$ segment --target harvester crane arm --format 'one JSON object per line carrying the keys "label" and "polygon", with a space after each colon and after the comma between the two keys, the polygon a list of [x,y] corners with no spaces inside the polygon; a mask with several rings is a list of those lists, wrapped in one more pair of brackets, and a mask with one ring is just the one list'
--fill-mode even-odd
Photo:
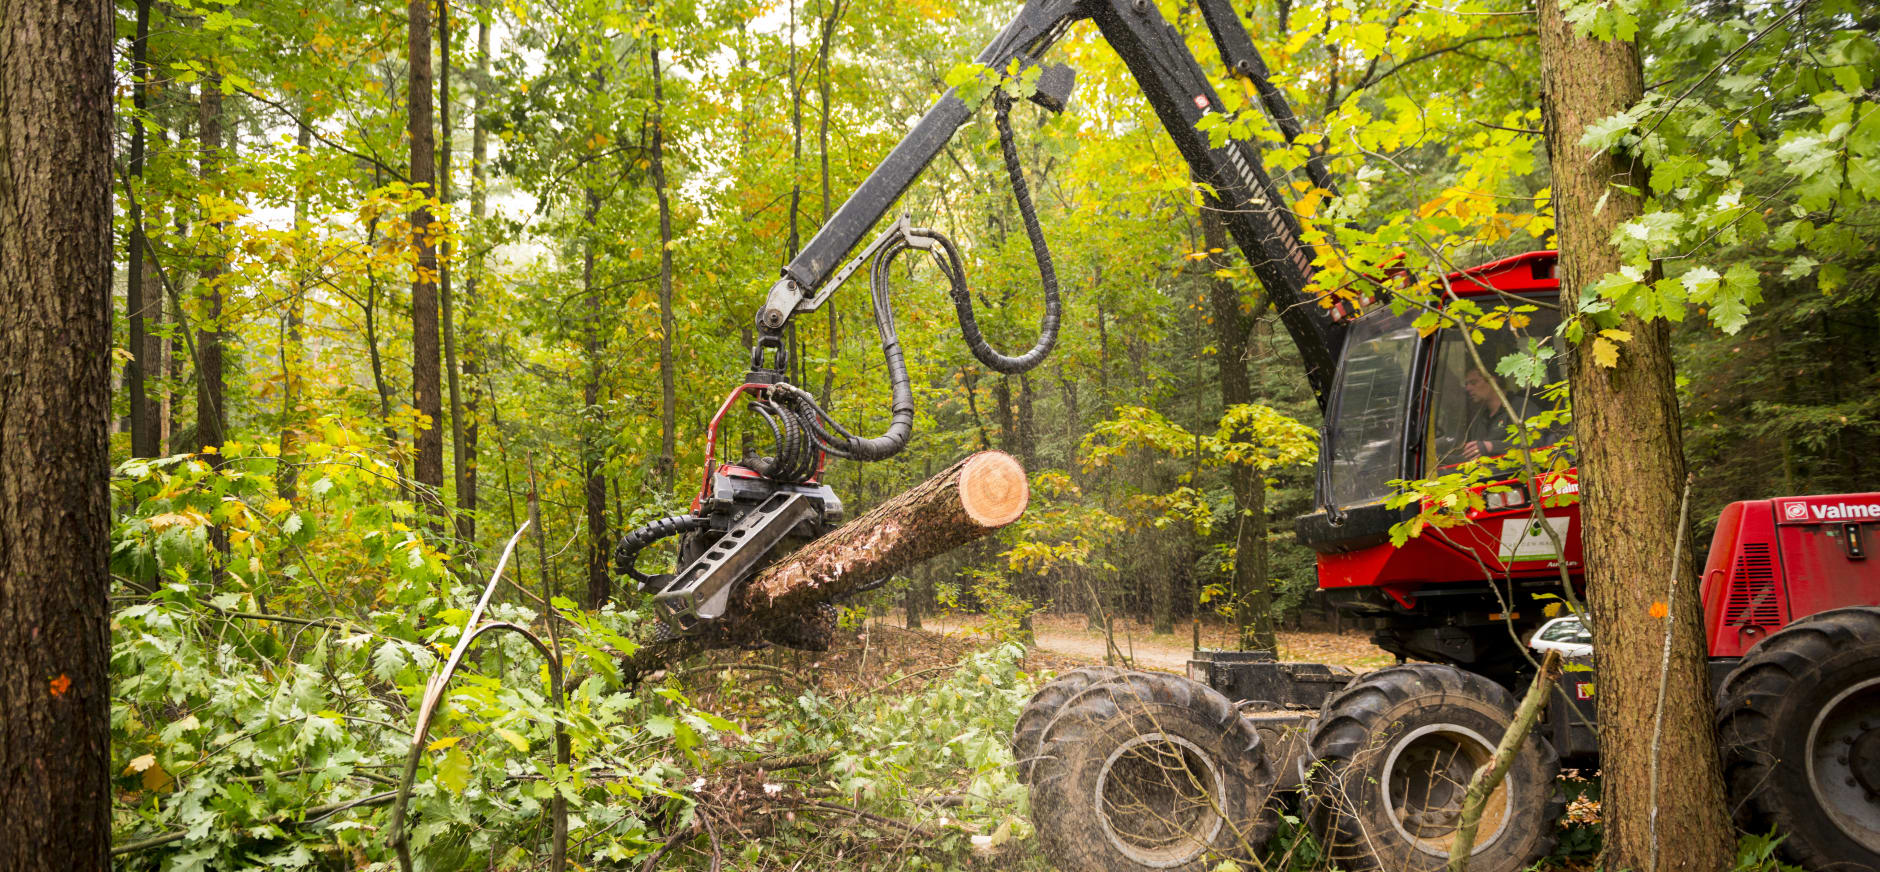
{"label": "harvester crane arm", "polygon": [[[783,270],[756,316],[757,334],[746,382],[733,391],[708,429],[703,482],[691,516],[655,522],[622,538],[617,558],[623,572],[655,590],[654,601],[668,630],[689,634],[710,632],[732,588],[786,542],[824,534],[840,515],[840,501],[817,477],[827,456],[878,461],[899,452],[910,440],[914,418],[913,393],[894,325],[887,266],[902,252],[927,251],[950,281],[964,339],[980,361],[1002,373],[1022,373],[1043,360],[1055,341],[1060,310],[1054,271],[1013,143],[1006,94],[993,92],[1003,157],[1039,268],[1046,307],[1039,338],[1032,349],[1011,357],[990,348],[976,325],[959,252],[946,236],[900,219],[889,224],[856,256],[843,264],[977,109],[952,88],[940,97]],[[975,60],[990,70],[1035,66],[1071,25],[1088,18],[1121,57],[1263,285],[1300,351],[1310,385],[1323,407],[1343,344],[1345,326],[1307,290],[1315,266],[1298,225],[1264,168],[1255,145],[1235,139],[1215,147],[1197,125],[1207,114],[1222,112],[1220,99],[1179,32],[1163,18],[1154,0],[1030,0]],[[794,316],[813,311],[862,266],[869,265],[875,316],[892,388],[891,422],[884,434],[866,439],[848,432],[799,387],[787,383],[784,332]],[[1230,73],[1249,87],[1289,143],[1302,131],[1227,0],[1198,0]],[[715,456],[718,423],[735,404],[745,401],[773,430],[775,452],[720,466]],[[640,551],[662,537],[684,534],[679,572],[660,580],[632,568]],[[1062,65],[1042,67],[1033,101],[1057,112],[1068,100],[1074,73]],[[1329,189],[1331,183],[1315,155],[1306,168],[1313,183]]]}
{"label": "harvester crane arm", "polygon": [[[1003,71],[1012,61],[1034,65],[1071,24],[1089,18],[1122,58],[1197,179],[1208,185],[1227,225],[1255,273],[1270,294],[1301,353],[1312,389],[1323,405],[1342,342],[1343,328],[1306,290],[1313,270],[1311,253],[1253,144],[1235,139],[1213,148],[1196,125],[1207,114],[1221,111],[1221,101],[1195,57],[1152,0],[1031,0],[975,59],[985,67]],[[840,260],[860,244],[975,111],[954,89],[944,93],[783,270],[756,316],[760,339],[752,357],[754,369],[766,370],[764,349],[781,350],[781,332],[794,315],[813,310],[828,294],[817,292],[833,279],[846,278],[854,267],[839,268]],[[1200,6],[1231,73],[1254,87],[1262,104],[1288,141],[1302,130],[1282,94],[1267,80],[1266,67],[1227,0],[1201,0]],[[1068,96],[1070,75],[1060,66],[1043,74],[1035,101],[1056,110]],[[1315,185],[1329,188],[1332,183],[1315,155],[1306,168]]]}

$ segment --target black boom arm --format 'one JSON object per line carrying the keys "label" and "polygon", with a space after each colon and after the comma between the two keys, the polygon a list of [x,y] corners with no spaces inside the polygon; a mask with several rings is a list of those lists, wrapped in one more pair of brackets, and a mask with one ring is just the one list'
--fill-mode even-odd
{"label": "black boom arm", "polygon": [[[1001,71],[1013,60],[1032,65],[1073,22],[1089,18],[1126,64],[1197,179],[1211,187],[1216,208],[1279,311],[1302,356],[1310,384],[1323,405],[1343,340],[1343,326],[1305,289],[1313,272],[1311,251],[1300,241],[1300,228],[1263,167],[1256,146],[1234,139],[1215,149],[1195,124],[1208,113],[1221,111],[1219,97],[1177,31],[1160,14],[1154,0],[1032,0],[975,59],[984,66]],[[753,365],[763,369],[763,347],[779,348],[776,338],[794,315],[814,310],[826,296],[825,284],[846,278],[851,269],[838,270],[839,262],[863,241],[975,110],[949,89],[783,270],[756,318],[761,337]],[[1252,83],[1275,124],[1289,141],[1301,131],[1282,95],[1266,79],[1264,64],[1226,0],[1201,0],[1204,15],[1231,73]],[[1068,93],[1069,75],[1051,70],[1040,80],[1060,84],[1063,94],[1047,86],[1041,103],[1048,105]],[[1315,156],[1307,169],[1315,184],[1331,184]]]}

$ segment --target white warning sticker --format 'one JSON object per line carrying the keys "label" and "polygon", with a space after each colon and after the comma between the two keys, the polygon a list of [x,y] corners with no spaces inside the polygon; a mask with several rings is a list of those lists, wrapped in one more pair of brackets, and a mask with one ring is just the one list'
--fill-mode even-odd
{"label": "white warning sticker", "polygon": [[1549,517],[1544,520],[1552,528],[1554,535],[1550,537],[1547,530],[1531,517],[1502,520],[1499,548],[1499,557],[1505,563],[1554,560],[1561,559],[1554,541],[1565,542],[1571,519],[1566,517]]}

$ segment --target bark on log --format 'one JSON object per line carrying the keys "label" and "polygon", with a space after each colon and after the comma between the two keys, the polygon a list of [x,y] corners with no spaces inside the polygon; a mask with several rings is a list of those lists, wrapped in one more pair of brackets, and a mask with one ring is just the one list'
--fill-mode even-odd
{"label": "bark on log", "polygon": [[[733,608],[726,618],[726,630],[734,639],[755,639],[832,599],[989,534],[1019,518],[1028,503],[1029,491],[1025,472],[1017,460],[1001,451],[986,451],[969,456],[917,486],[886,501],[855,520],[815,540],[756,574],[733,595]],[[646,647],[623,661],[623,670],[634,677],[702,650],[703,640],[691,638]]]}
{"label": "bark on log", "polygon": [[1028,502],[1028,484],[1022,466],[1012,457],[998,450],[976,453],[917,486],[878,505],[863,516],[814,541],[757,574],[736,596],[739,623],[762,623],[769,617],[793,613],[843,594],[982,537],[1019,518]]}

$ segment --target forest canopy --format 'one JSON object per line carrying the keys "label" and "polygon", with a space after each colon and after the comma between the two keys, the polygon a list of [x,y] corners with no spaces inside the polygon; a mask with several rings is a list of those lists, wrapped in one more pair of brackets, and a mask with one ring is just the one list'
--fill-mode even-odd
{"label": "forest canopy", "polygon": [[[1020,7],[1014,0],[657,0],[651,3],[122,0],[117,5],[112,611],[114,828],[126,868],[328,867],[390,861],[389,799],[420,699],[505,553],[491,618],[544,629],[564,658],[564,706],[528,639],[493,639],[452,687],[417,771],[408,844],[426,868],[535,868],[549,856],[548,807],[565,803],[571,859],[588,868],[702,861],[672,847],[694,819],[748,868],[851,857],[945,863],[1009,849],[1031,834],[1004,740],[1038,665],[1001,643],[888,695],[818,693],[802,683],[821,663],[777,658],[756,676],[704,671],[629,687],[616,662],[650,640],[650,608],[611,560],[621,532],[689,507],[715,413],[751,368],[754,316],[780,271],[943,91],[1028,96],[1036,73],[978,68],[970,59]],[[1275,627],[1328,621],[1290,521],[1314,507],[1320,411],[1274,300],[1203,210],[1208,200],[1114,50],[1083,24],[1051,50],[1078,75],[1064,112],[1013,100],[1017,149],[1061,288],[1062,334],[1046,363],[1019,376],[991,372],[967,354],[946,276],[921,257],[896,262],[894,305],[915,408],[910,447],[884,463],[831,462],[823,476],[855,516],[981,448],[1009,451],[1031,475],[1031,510],[1014,526],[844,603],[846,621],[969,612],[998,641],[1021,640],[1037,612],[1137,619],[1163,635],[1189,620],[1233,624],[1236,640],[1271,648]],[[1697,523],[1739,498],[1868,490],[1880,444],[1880,91],[1875,8],[1848,0],[1731,4],[1596,0],[1565,5],[1585,34],[1641,42],[1646,99],[1572,136],[1650,167],[1642,212],[1612,236],[1626,266],[1596,283],[1554,336],[1526,337],[1534,309],[1488,302],[1428,309],[1414,324],[1522,337],[1482,344],[1506,388],[1544,392],[1569,353],[1617,362],[1631,347],[1619,315],[1671,322]],[[1438,300],[1455,271],[1555,244],[1534,10],[1515,0],[1254,2],[1235,5],[1303,129],[1289,136],[1219,64],[1205,24],[1191,4],[1157,0],[1212,76],[1224,105],[1200,125],[1212,142],[1256,142],[1311,247],[1322,306],[1365,303],[1383,275],[1405,275],[1400,300]],[[980,109],[894,209],[957,240],[982,327],[998,348],[1027,348],[1043,313],[1038,269],[988,107]],[[791,380],[857,434],[887,429],[891,379],[860,277],[786,334]],[[901,839],[826,838],[727,810],[786,790],[803,816],[858,822]],[[763,422],[740,418],[718,440],[720,458],[768,452]],[[813,758],[802,785],[750,761]],[[1408,501],[1467,489],[1441,480],[1398,485]]]}

